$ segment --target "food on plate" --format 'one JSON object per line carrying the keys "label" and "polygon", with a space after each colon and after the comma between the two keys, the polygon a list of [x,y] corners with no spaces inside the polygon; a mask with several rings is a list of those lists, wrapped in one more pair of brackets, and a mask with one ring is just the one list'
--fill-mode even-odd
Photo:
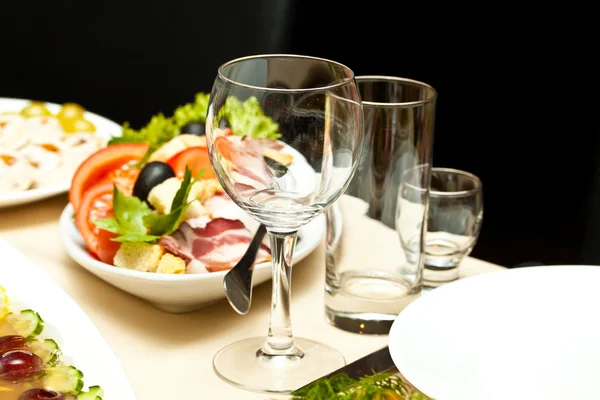
{"label": "food on plate", "polygon": [[326,378],[322,378],[298,390],[292,392],[292,400],[410,400],[432,400],[407,383],[403,381],[400,376],[385,372],[370,375],[366,375],[359,379],[354,379],[344,373],[338,373]]}
{"label": "food on plate", "polygon": [[54,339],[45,336],[45,322],[38,313],[30,309],[22,309],[18,307],[9,305],[8,298],[4,289],[0,285],[0,308],[5,310],[4,317],[0,318],[0,400],[36,400],[41,399],[76,400],[102,400],[103,392],[102,388],[98,386],[91,386],[88,390],[84,391],[83,373],[63,360],[62,352]]}
{"label": "food on plate", "polygon": [[142,200],[147,200],[151,190],[166,180],[175,177],[175,174],[171,166],[163,162],[154,161],[146,164],[141,170],[137,178],[133,188],[133,195]]}
{"label": "food on plate", "polygon": [[[176,274],[208,273],[230,269],[241,259],[259,225],[230,198],[217,179],[211,164],[205,134],[205,124],[208,102],[208,94],[198,93],[194,102],[177,108],[170,118],[160,113],[151,118],[147,125],[138,130],[132,129],[126,122],[121,136],[111,138],[106,148],[99,150],[83,161],[74,176],[68,198],[75,212],[75,223],[89,252],[101,261],[119,268],[151,273]],[[227,155],[221,163],[244,184],[266,185],[268,180],[267,159],[285,168],[293,163],[294,159],[277,140],[280,136],[277,124],[264,114],[257,99],[252,97],[243,102],[231,97],[222,109],[218,139],[215,143],[221,155]],[[257,254],[256,263],[271,260],[270,247],[266,242]]]}
{"label": "food on plate", "polygon": [[106,145],[106,140],[95,134],[96,128],[85,116],[83,107],[74,103],[65,103],[57,114],[53,115],[43,102],[32,102],[20,110],[5,110],[0,116],[0,193],[20,192],[32,189],[68,182],[80,163],[91,154]]}

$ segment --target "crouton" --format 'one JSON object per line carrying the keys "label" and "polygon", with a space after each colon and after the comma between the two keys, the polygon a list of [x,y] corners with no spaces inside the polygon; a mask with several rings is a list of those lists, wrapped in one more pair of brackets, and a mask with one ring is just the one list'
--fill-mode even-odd
{"label": "crouton", "polygon": [[263,155],[275,161],[276,161],[285,166],[288,166],[292,164],[293,160],[293,155],[276,150],[268,148],[264,151]]}
{"label": "crouton", "polygon": [[195,183],[192,187],[190,191],[190,197],[198,200],[202,203],[216,194],[224,190],[216,179],[207,179],[205,180],[201,180]]}
{"label": "crouton", "polygon": [[148,201],[160,214],[169,214],[171,205],[176,193],[181,186],[181,180],[175,177],[172,177],[164,181],[152,188],[148,195]]}
{"label": "crouton", "polygon": [[122,268],[136,270],[146,272],[156,272],[158,266],[161,259],[165,252],[164,248],[159,245],[146,243],[132,242],[123,242],[114,257],[114,266]]}
{"label": "crouton", "polygon": [[190,147],[206,147],[206,139],[204,136],[200,136],[189,134],[179,134],[150,155],[149,161],[160,161],[165,162],[178,153]]}
{"label": "crouton", "polygon": [[165,253],[161,258],[156,271],[157,273],[176,274],[184,274],[186,271],[186,265],[185,261],[181,258],[173,255],[169,253]]}
{"label": "crouton", "polygon": [[[148,201],[160,214],[168,214],[171,210],[172,202],[181,185],[182,180],[178,178],[174,177],[168,179],[151,189],[151,190],[148,196]],[[188,196],[188,201],[191,202],[185,212],[183,220],[186,220],[206,215],[209,215],[208,210],[202,206],[201,202],[196,200],[194,189],[197,183],[191,186],[192,187]],[[203,190],[202,187],[198,187],[197,190]]]}

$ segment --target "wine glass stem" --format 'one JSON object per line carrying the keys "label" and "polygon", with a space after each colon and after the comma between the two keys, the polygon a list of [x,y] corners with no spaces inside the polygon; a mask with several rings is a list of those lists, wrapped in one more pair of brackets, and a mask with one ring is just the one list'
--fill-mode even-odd
{"label": "wine glass stem", "polygon": [[295,346],[292,332],[290,311],[292,264],[292,258],[297,238],[297,232],[281,233],[269,232],[271,244],[272,262],[273,271],[272,274],[272,298],[270,320],[270,324],[267,338],[261,351],[265,356],[301,356],[301,351]]}

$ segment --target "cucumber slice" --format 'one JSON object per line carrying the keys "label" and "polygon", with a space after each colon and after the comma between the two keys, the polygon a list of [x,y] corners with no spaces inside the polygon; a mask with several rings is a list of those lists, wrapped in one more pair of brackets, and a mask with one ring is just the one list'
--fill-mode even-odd
{"label": "cucumber slice", "polygon": [[20,312],[19,314],[9,313],[6,318],[13,328],[16,333],[26,338],[34,337],[42,333],[44,326],[44,322],[37,312],[29,309]]}
{"label": "cucumber slice", "polygon": [[78,394],[83,387],[83,373],[73,366],[67,366],[61,365],[47,369],[44,376],[44,386],[49,389],[57,392]]}
{"label": "cucumber slice", "polygon": [[53,366],[58,362],[61,355],[60,349],[57,343],[52,339],[46,339],[44,340],[36,340],[31,343],[31,348],[32,352],[41,358],[46,365]]}
{"label": "cucumber slice", "polygon": [[87,392],[83,392],[78,394],[78,397],[77,395],[78,400],[102,400],[102,396],[104,396],[104,392],[102,388],[99,386],[91,386],[88,390]]}

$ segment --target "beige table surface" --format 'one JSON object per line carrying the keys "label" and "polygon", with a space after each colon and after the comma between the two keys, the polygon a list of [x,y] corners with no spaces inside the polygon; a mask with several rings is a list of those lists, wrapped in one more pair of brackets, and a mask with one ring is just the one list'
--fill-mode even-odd
{"label": "beige table surface", "polygon": [[[27,205],[0,210],[0,236],[29,257],[65,290],[91,318],[120,360],[139,399],[146,400],[182,399],[186,398],[203,399],[219,398],[228,399],[265,399],[274,397],[240,390],[221,381],[212,371],[212,357],[219,348],[239,339],[266,334],[269,312],[270,284],[259,285],[254,292],[253,308],[247,316],[237,315],[224,300],[205,309],[186,314],[170,314],[159,310],[139,299],[123,292],[90,274],[69,258],[61,244],[58,231],[58,219],[67,202],[66,195]],[[324,244],[294,267],[292,291],[292,320],[295,335],[319,340],[340,350],[349,363],[388,344],[386,336],[369,336],[349,333],[327,325],[323,314]],[[498,270],[499,266],[468,257],[461,266],[461,277]]]}

